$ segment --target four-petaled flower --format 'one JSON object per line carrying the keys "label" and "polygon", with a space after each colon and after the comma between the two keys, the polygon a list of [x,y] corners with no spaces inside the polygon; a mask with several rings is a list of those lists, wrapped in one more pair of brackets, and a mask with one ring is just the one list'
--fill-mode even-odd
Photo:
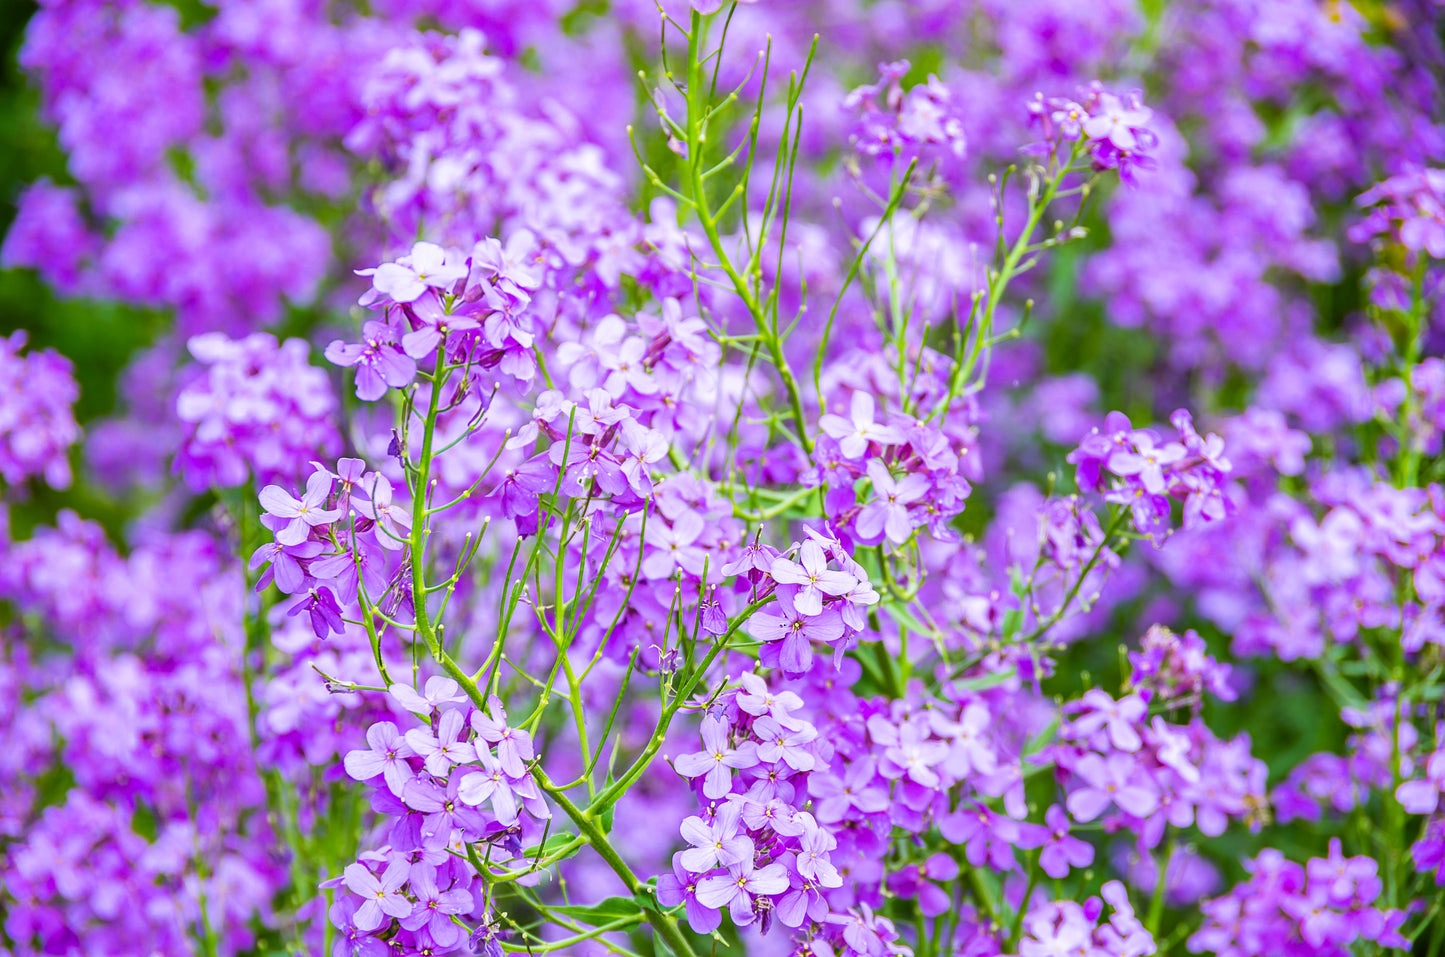
{"label": "four-petaled flower", "polygon": [[674,766],[678,773],[689,779],[704,777],[703,793],[707,798],[720,799],[731,789],[731,770],[752,767],[757,764],[756,745],[750,742],[737,749],[732,748],[729,741],[730,727],[724,719],[708,713],[701,720],[702,751],[681,755],[675,759]]}

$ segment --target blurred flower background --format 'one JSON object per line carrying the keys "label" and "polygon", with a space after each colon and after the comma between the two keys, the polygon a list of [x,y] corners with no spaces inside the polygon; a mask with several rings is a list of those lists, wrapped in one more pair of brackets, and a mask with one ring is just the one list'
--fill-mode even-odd
{"label": "blurred flower background", "polygon": [[1445,12],[1432,0],[138,0],[13,0],[0,12],[0,954],[528,954],[1113,957],[1445,953],[1445,296]]}

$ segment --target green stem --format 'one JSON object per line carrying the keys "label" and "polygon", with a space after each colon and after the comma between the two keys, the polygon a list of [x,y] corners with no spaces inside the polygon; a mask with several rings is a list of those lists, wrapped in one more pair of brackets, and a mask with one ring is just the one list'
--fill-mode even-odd
{"label": "green stem", "polygon": [[428,410],[424,423],[423,442],[413,491],[412,518],[409,540],[414,605],[417,633],[434,656],[440,657],[442,650],[438,644],[426,606],[425,559],[427,532],[427,495],[432,459],[432,449],[444,380],[445,362],[445,343],[438,346],[432,379]]}
{"label": "green stem", "polygon": [[[692,203],[709,244],[737,294],[742,300],[754,322],[760,340],[764,343],[783,383],[788,399],[798,438],[805,451],[811,452],[812,446],[807,434],[806,418],[796,378],[783,352],[780,339],[768,321],[766,310],[743,275],[739,273],[720,235],[718,224],[706,194],[702,155],[706,144],[705,115],[709,107],[703,75],[701,49],[705,33],[702,15],[694,10],[691,21],[687,86],[687,116],[688,160]],[[733,194],[740,194],[744,187],[739,182]],[[750,154],[749,165],[754,161]]]}
{"label": "green stem", "polygon": [[1152,896],[1146,922],[1146,926],[1152,936],[1157,940],[1160,923],[1163,915],[1167,883],[1167,872],[1173,851],[1173,841],[1167,841],[1159,864],[1156,887]]}
{"label": "green stem", "polygon": [[[541,786],[576,825],[580,833],[621,880],[629,893],[636,896],[642,888],[642,883],[612,846],[590,811],[578,808],[559,787],[558,789],[539,768],[536,773]],[[656,910],[643,909],[644,917],[678,957],[698,957],[671,917]]]}

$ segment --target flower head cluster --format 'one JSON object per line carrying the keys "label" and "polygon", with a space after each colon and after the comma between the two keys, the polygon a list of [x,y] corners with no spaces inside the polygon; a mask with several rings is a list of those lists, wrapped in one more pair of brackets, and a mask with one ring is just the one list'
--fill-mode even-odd
{"label": "flower head cluster", "polygon": [[911,68],[907,59],[879,65],[880,77],[877,82],[855,88],[843,101],[843,109],[858,114],[857,125],[850,139],[856,151],[889,163],[910,158],[931,146],[943,147],[942,153],[961,160],[966,153],[966,141],[961,120],[956,116],[952,92],[935,75],[905,91],[901,83]]}
{"label": "flower head cluster", "polygon": [[[1145,957],[1156,952],[1156,941],[1135,914],[1125,886],[1117,880],[1104,883],[1101,892],[1102,899],[1090,898],[1081,904],[1070,901],[1050,902],[1032,908],[1022,922],[1025,935],[1019,945],[1019,957],[1054,957],[1065,954],[1076,954],[1082,957]],[[1114,909],[1106,923],[1097,925],[1105,901]]]}
{"label": "flower head cluster", "polygon": [[200,367],[176,397],[176,415],[185,428],[174,469],[192,489],[239,486],[253,476],[259,484],[279,480],[293,480],[301,474],[299,465],[315,457],[335,455],[341,448],[336,422],[337,402],[324,372],[309,364],[307,343],[296,338],[280,343],[269,333],[256,333],[238,341],[216,332],[193,337],[187,346]]}
{"label": "flower head cluster", "polygon": [[41,476],[48,485],[60,489],[66,488],[72,479],[67,450],[81,435],[71,409],[79,394],[70,361],[51,350],[21,354],[27,340],[26,332],[19,331],[0,341],[0,475],[9,486],[19,485],[32,476]]}
{"label": "flower head cluster", "polygon": [[384,311],[386,319],[365,322],[361,343],[333,342],[326,350],[327,359],[338,365],[356,367],[356,395],[369,402],[380,398],[388,389],[408,386],[416,375],[417,362],[439,355],[475,361],[484,368],[495,367],[523,381],[530,380],[537,370],[532,349],[536,337],[527,308],[541,281],[531,237],[519,232],[505,250],[495,238],[479,241],[469,257],[429,242],[418,242],[409,255],[360,272],[373,282],[360,304]]}
{"label": "flower head cluster", "polygon": [[1398,243],[1412,254],[1425,253],[1433,259],[1445,259],[1445,170],[1427,168],[1406,171],[1379,182],[1363,193],[1356,200],[1357,205],[1368,210],[1363,220],[1350,229],[1349,238],[1356,242],[1364,242],[1381,236]]}
{"label": "flower head cluster", "polygon": [[1219,740],[1199,718],[1186,725],[1174,725],[1157,714],[1149,718],[1149,706],[1141,695],[1125,695],[1117,700],[1101,689],[1092,689],[1064,708],[1069,717],[1059,732],[1060,741],[1051,754],[1068,794],[1066,806],[1076,821],[1089,822],[1105,817],[1106,828],[1126,828],[1137,835],[1142,848],[1158,846],[1167,828],[1195,827],[1211,837],[1223,833],[1232,818],[1260,827],[1267,807],[1265,765],[1251,754],[1248,734],[1227,742]]}
{"label": "flower head cluster", "polygon": [[327,884],[339,890],[330,918],[357,953],[375,950],[389,940],[416,952],[465,953],[471,931],[453,919],[454,915],[484,928],[487,899],[481,876],[464,849],[481,843],[489,860],[503,861],[516,857],[523,839],[536,839],[550,813],[528,767],[536,756],[530,733],[511,726],[499,700],[492,698],[488,710],[474,709],[452,679],[431,678],[423,693],[407,685],[391,685],[390,696],[424,723],[404,732],[390,721],[377,722],[366,731],[367,748],[349,751],[344,762],[348,776],[371,785],[375,800],[392,815],[386,847],[363,855]]}
{"label": "flower head cluster", "polygon": [[869,582],[866,570],[858,564],[836,538],[809,528],[809,538],[787,555],[779,555],[766,546],[755,545],[744,550],[744,556],[724,568],[724,574],[762,575],[775,587],[776,607],[765,609],[749,620],[749,634],[765,643],[759,655],[764,666],[779,668],[786,675],[797,676],[812,670],[815,642],[833,647],[836,659],[851,646],[852,636],[864,629],[867,609],[879,601],[878,593]]}
{"label": "flower head cluster", "polygon": [[1251,877],[1224,896],[1202,904],[1206,924],[1188,939],[1190,952],[1251,957],[1267,955],[1338,957],[1349,954],[1357,941],[1371,941],[1385,948],[1407,948],[1410,944],[1399,932],[1406,915],[1401,911],[1375,906],[1383,888],[1376,861],[1365,856],[1344,857],[1338,839],[1332,839],[1328,857],[1311,859],[1305,866],[1288,860],[1279,851],[1267,850],[1245,865]]}
{"label": "flower head cluster", "polygon": [[702,814],[685,818],[680,831],[690,847],[673,856],[673,873],[659,878],[658,901],[668,907],[685,904],[688,921],[696,933],[709,933],[719,926],[723,909],[740,928],[761,919],[765,930],[775,919],[788,928],[799,928],[826,920],[830,912],[823,894],[843,883],[829,856],[837,842],[807,809],[812,774],[827,766],[831,750],[812,724],[796,715],[804,701],[792,691],[773,692],[762,678],[750,672],[737,679],[741,687],[722,696],[716,709],[702,716],[702,751],[678,756],[673,763],[678,774],[691,781],[704,802]]}
{"label": "flower head cluster", "polygon": [[408,545],[412,518],[409,509],[395,499],[391,482],[383,473],[367,471],[361,459],[345,458],[338,461],[334,472],[316,463],[299,497],[279,485],[267,485],[259,494],[263,524],[274,533],[274,541],[260,545],[249,560],[253,569],[265,567],[257,588],[275,584],[283,594],[298,596],[289,614],[306,613],[318,639],[343,632],[342,609],[355,604],[361,591],[391,610],[411,605],[410,584],[400,578],[394,555]]}
{"label": "flower head cluster", "polygon": [[1121,179],[1128,184],[1136,181],[1135,171],[1153,169],[1157,163],[1150,154],[1159,144],[1158,136],[1149,126],[1153,111],[1143,106],[1141,93],[1135,92],[1122,96],[1108,92],[1096,83],[1083,92],[1081,100],[1056,97],[1046,99],[1041,92],[1029,103],[1030,122],[1043,134],[1047,151],[1054,154],[1065,142],[1078,142],[1089,157],[1095,170],[1118,170]]}
{"label": "flower head cluster", "polygon": [[1204,640],[1192,630],[1177,634],[1162,626],[1156,625],[1149,628],[1140,641],[1140,650],[1129,652],[1130,684],[1141,689],[1140,697],[1154,705],[1176,707],[1186,702],[1191,703],[1197,708],[1205,692],[1223,701],[1233,701],[1238,696],[1230,683],[1232,668],[1208,654]]}
{"label": "flower head cluster", "polygon": [[1093,429],[1067,457],[1077,468],[1077,483],[1085,491],[1102,491],[1106,501],[1129,507],[1135,530],[1161,541],[1171,528],[1171,500],[1183,502],[1183,528],[1188,529],[1226,517],[1231,507],[1224,488],[1231,466],[1224,456],[1224,441],[1214,433],[1202,437],[1194,429],[1190,415],[1181,409],[1170,418],[1178,434],[1174,441],[1164,441],[1152,430],[1135,430],[1121,413],[1109,413],[1102,430]]}
{"label": "flower head cluster", "polygon": [[[840,526],[845,521],[861,544],[872,545],[885,541],[900,547],[911,539],[917,529],[926,529],[935,539],[950,540],[955,536],[949,524],[963,510],[972,487],[965,476],[967,448],[936,426],[899,411],[880,417],[874,397],[864,390],[852,391],[846,414],[827,412],[818,420],[822,434],[813,451],[814,466],[803,479],[825,487],[829,509],[838,515]],[[860,502],[853,486],[860,477],[868,479],[871,494]]]}

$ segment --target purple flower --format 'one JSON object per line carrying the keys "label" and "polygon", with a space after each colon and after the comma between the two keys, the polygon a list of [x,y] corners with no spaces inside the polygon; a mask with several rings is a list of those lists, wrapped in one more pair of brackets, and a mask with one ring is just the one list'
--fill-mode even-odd
{"label": "purple flower", "polygon": [[532,761],[535,756],[533,744],[530,734],[524,730],[508,727],[506,713],[499,698],[494,695],[489,700],[489,714],[478,711],[472,713],[471,725],[481,739],[496,747],[498,762],[503,771],[512,778],[522,778],[527,774],[526,763]]}
{"label": "purple flower", "polygon": [[473,331],[481,327],[479,322],[465,315],[450,313],[434,295],[426,295],[407,305],[405,311],[414,326],[414,330],[403,335],[401,341],[403,350],[407,356],[414,360],[424,359],[440,347],[447,343],[452,333]]}
{"label": "purple flower", "polygon": [[1075,706],[1084,712],[1070,722],[1072,727],[1082,740],[1089,741],[1099,730],[1106,730],[1108,742],[1121,751],[1132,753],[1139,750],[1143,742],[1135,726],[1147,714],[1148,706],[1138,695],[1129,695],[1116,701],[1105,692],[1096,688],[1088,691]]}
{"label": "purple flower", "polygon": [[356,367],[355,382],[357,397],[364,401],[375,401],[383,397],[389,388],[404,388],[415,379],[417,369],[415,360],[400,349],[398,333],[391,323],[370,320],[363,324],[362,342],[354,344],[335,339],[325,350],[325,358],[334,364],[343,367]]}
{"label": "purple flower", "polygon": [[999,870],[1011,870],[1015,865],[1013,845],[1019,843],[1021,834],[1017,822],[996,814],[983,805],[977,804],[960,808],[951,814],[941,817],[938,822],[940,834],[951,843],[965,845],[965,854],[970,864],[978,868],[987,864]]}
{"label": "purple flower", "polygon": [[376,523],[377,529],[376,539],[383,547],[393,550],[405,548],[410,536],[411,516],[407,510],[394,502],[392,484],[386,477],[374,472],[366,489],[370,500],[358,503],[358,511]]}
{"label": "purple flower", "polygon": [[789,729],[771,717],[762,717],[753,723],[752,732],[758,741],[756,752],[757,757],[761,762],[775,763],[781,760],[796,771],[811,771],[817,762],[814,755],[803,747],[816,739],[818,733],[810,723],[800,728]]}
{"label": "purple flower", "polygon": [[284,546],[293,546],[305,541],[313,527],[330,524],[340,518],[341,510],[324,508],[331,491],[332,479],[325,472],[314,472],[308,480],[305,493],[299,500],[277,485],[269,485],[262,489],[258,497],[261,505],[267,513],[285,521],[285,525],[275,533],[277,543]]}
{"label": "purple flower", "polygon": [[1339,838],[1332,838],[1329,847],[1329,857],[1311,859],[1305,866],[1311,892],[1322,891],[1331,906],[1344,908],[1357,904],[1368,905],[1379,897],[1382,887],[1376,862],[1367,857],[1344,858]]}
{"label": "purple flower", "polygon": [[851,459],[859,458],[864,454],[870,443],[889,444],[901,443],[905,437],[899,429],[875,422],[875,402],[872,395],[863,391],[854,391],[850,401],[850,414],[848,418],[830,413],[822,416],[819,423],[824,434],[836,439],[843,455]]}
{"label": "purple flower", "polygon": [[379,879],[362,863],[349,864],[344,871],[345,886],[363,900],[353,919],[356,928],[365,932],[373,931],[381,927],[387,917],[400,918],[408,916],[412,910],[412,903],[401,891],[409,877],[409,866],[403,859],[390,861]]}
{"label": "purple flower", "polygon": [[696,895],[699,878],[683,867],[680,861],[683,851],[673,857],[672,874],[665,874],[658,877],[656,893],[658,901],[662,906],[671,908],[683,904],[687,905],[685,911],[689,925],[696,934],[709,934],[721,924],[720,910],[707,908],[698,901]]}
{"label": "purple flower", "polygon": [[529,300],[529,295],[540,287],[543,278],[542,257],[538,251],[536,237],[526,229],[516,231],[509,237],[505,246],[498,239],[491,237],[481,240],[474,246],[471,259],[473,277],[486,276],[503,292],[524,303]]}
{"label": "purple flower", "polygon": [[467,700],[458,683],[453,679],[442,676],[433,676],[426,681],[424,694],[420,694],[411,686],[400,684],[392,684],[387,691],[395,701],[407,710],[415,714],[427,715],[446,704],[460,704]]}
{"label": "purple flower", "polygon": [[340,606],[330,588],[324,585],[310,588],[305,595],[299,597],[288,612],[288,616],[296,616],[303,613],[307,614],[314,634],[321,639],[325,639],[333,632],[338,635],[344,634],[345,625]]}
{"label": "purple flower", "polygon": [[779,894],[787,890],[789,883],[787,873],[781,864],[774,863],[758,868],[750,858],[728,868],[728,874],[704,877],[697,884],[696,896],[699,903],[705,907],[716,909],[727,907],[735,924],[745,926],[754,920],[753,897]]}
{"label": "purple flower", "polygon": [[449,915],[470,913],[474,906],[473,894],[465,888],[457,887],[444,891],[440,890],[436,879],[437,869],[428,864],[420,863],[411,868],[410,891],[416,899],[409,914],[401,917],[400,924],[405,930],[416,931],[425,927],[437,945],[443,948],[454,947],[462,938],[462,927],[452,921]]}
{"label": "purple flower", "polygon": [[[448,288],[467,276],[467,269],[442,247],[431,242],[418,242],[413,247],[411,254],[371,269],[358,270],[356,275],[372,277],[374,291],[398,303],[409,303],[418,299],[430,288]],[[363,297],[363,305],[369,304],[370,299]]]}
{"label": "purple flower", "polygon": [[896,481],[879,459],[870,459],[867,468],[875,496],[860,512],[856,521],[858,536],[864,540],[873,540],[883,533],[894,545],[902,545],[912,535],[913,523],[908,506],[920,500],[931,489],[931,482],[924,476],[913,472]]}
{"label": "purple flower", "polygon": [[462,801],[475,807],[489,801],[499,822],[508,826],[516,822],[519,814],[517,799],[512,786],[500,764],[488,748],[477,748],[477,756],[482,769],[468,773],[461,780],[458,795]]}
{"label": "purple flower", "polygon": [[749,634],[766,644],[764,650],[786,674],[804,674],[811,668],[813,658],[812,641],[831,643],[842,637],[845,629],[841,614],[834,608],[823,609],[811,616],[804,617],[795,606],[796,601],[789,588],[779,589],[776,605],[777,615],[771,608],[754,614],[747,624]]}
{"label": "purple flower", "polygon": [[1046,831],[1040,851],[1039,864],[1045,873],[1056,880],[1066,877],[1071,867],[1077,869],[1089,866],[1094,861],[1094,849],[1090,844],[1069,835],[1070,823],[1064,809],[1052,804],[1045,815]]}
{"label": "purple flower", "polygon": [[1073,769],[1074,775],[1084,784],[1070,793],[1066,802],[1070,814],[1079,821],[1093,821],[1112,803],[1131,815],[1141,818],[1149,816],[1158,807],[1158,794],[1145,774],[1130,756],[1123,754],[1111,754],[1106,758],[1089,752],[1081,757]]}
{"label": "purple flower", "polygon": [[824,597],[844,594],[856,585],[856,578],[846,573],[829,569],[827,556],[816,542],[810,540],[800,546],[797,563],[781,557],[773,562],[769,572],[779,584],[788,584],[800,586],[793,600],[797,613],[806,616],[821,614]]}
{"label": "purple flower", "polygon": [[412,729],[406,732],[405,739],[416,754],[424,759],[426,770],[434,776],[445,778],[453,765],[471,763],[476,757],[476,752],[472,745],[460,739],[465,727],[465,720],[460,710],[452,709],[443,712],[438,720],[435,733],[427,729]]}
{"label": "purple flower", "polygon": [[294,594],[306,581],[306,573],[299,562],[319,556],[324,547],[321,542],[304,540],[296,544],[288,546],[275,542],[262,543],[252,555],[248,567],[253,570],[268,562],[270,567],[257,583],[258,590],[264,588],[270,581],[274,581],[279,590],[287,594]]}
{"label": "purple flower", "polygon": [[692,577],[701,577],[707,558],[707,550],[695,544],[706,528],[702,516],[688,510],[677,516],[670,527],[657,515],[648,523],[646,545],[649,550],[641,565],[642,574],[651,579],[669,579],[678,569]]}
{"label": "purple flower", "polygon": [[452,775],[444,789],[425,776],[411,778],[406,782],[402,797],[407,807],[426,815],[422,825],[422,836],[430,845],[433,841],[444,843],[450,839],[454,828],[464,828],[476,835],[485,832],[486,822],[482,815],[460,799],[461,775]]}
{"label": "purple flower", "polygon": [[332,950],[332,957],[387,957],[388,949],[386,943],[356,925],[355,917],[363,902],[354,897],[342,895],[338,897],[328,910],[328,920],[338,931]]}
{"label": "purple flower", "polygon": [[834,823],[843,820],[855,811],[861,814],[875,814],[887,810],[889,802],[888,791],[877,777],[876,760],[872,755],[865,755],[849,763],[841,780],[831,774],[819,773],[810,779],[810,789],[818,802],[816,813],[819,820],[825,823]]}
{"label": "purple flower", "polygon": [[410,766],[405,759],[416,754],[392,722],[377,722],[369,727],[366,733],[369,750],[352,750],[345,756],[344,763],[347,774],[357,781],[365,781],[383,774],[388,787],[394,795],[400,797],[407,780],[414,776]]}
{"label": "purple flower", "polygon": [[701,723],[702,751],[678,756],[673,763],[678,773],[689,780],[704,776],[703,793],[707,798],[720,799],[731,790],[731,769],[753,768],[758,762],[755,745],[748,741],[738,749],[732,748],[729,742],[730,727],[725,720],[714,715],[708,714],[703,716]]}
{"label": "purple flower", "polygon": [[803,707],[804,701],[793,691],[772,692],[762,677],[753,672],[744,672],[735,679],[741,686],[734,699],[740,710],[755,717],[769,715],[784,728],[799,729],[804,722],[791,713]]}
{"label": "purple flower", "polygon": [[738,804],[730,802],[723,805],[710,823],[696,816],[685,818],[681,825],[681,835],[692,847],[680,853],[679,862],[685,870],[697,874],[703,874],[718,866],[729,867],[753,856],[754,844],[746,834],[740,833],[741,811]]}

